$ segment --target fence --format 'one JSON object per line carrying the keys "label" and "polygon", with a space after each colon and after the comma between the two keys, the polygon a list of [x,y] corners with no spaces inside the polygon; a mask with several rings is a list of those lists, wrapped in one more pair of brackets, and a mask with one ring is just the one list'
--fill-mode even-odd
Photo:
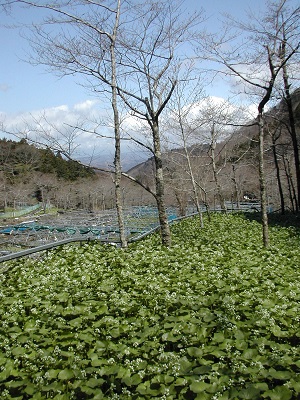
{"label": "fence", "polygon": [[23,208],[19,209],[15,209],[11,211],[8,212],[4,212],[0,213],[0,217],[1,219],[10,218],[17,218],[31,213],[41,208],[41,205],[39,204],[35,204],[37,205],[30,206]]}
{"label": "fence", "polygon": [[[54,217],[45,215],[40,217],[34,221],[4,227],[0,228],[0,255],[0,263],[5,261],[53,248],[68,243],[95,240],[106,243],[114,243],[118,245],[120,241],[119,234],[117,215],[115,210],[107,210],[109,211],[99,213],[79,212],[77,211],[64,213]],[[124,210],[124,217],[127,239],[129,243],[136,241],[154,232],[159,229],[158,213],[156,208],[152,207],[133,207]],[[190,208],[187,216],[183,217],[178,217],[178,211],[175,207],[167,209],[168,219],[170,223],[195,215],[195,209]],[[257,203],[254,208],[252,203],[243,204],[243,211],[258,211]],[[231,211],[237,210],[234,207]],[[19,251],[20,247],[24,249]],[[218,209],[214,211],[222,211]]]}

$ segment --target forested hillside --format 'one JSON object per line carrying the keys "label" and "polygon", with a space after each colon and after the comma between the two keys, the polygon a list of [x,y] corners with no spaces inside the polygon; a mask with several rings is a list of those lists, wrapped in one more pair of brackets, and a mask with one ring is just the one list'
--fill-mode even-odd
{"label": "forested hillside", "polygon": [[[48,148],[44,149],[28,144],[25,139],[18,142],[12,140],[2,139],[0,141],[0,206],[3,211],[8,207],[22,207],[40,202],[46,207],[47,204],[55,203],[55,199],[61,199],[59,206],[67,205],[66,195],[66,189],[69,194],[67,198],[70,198],[71,187],[78,183],[78,192],[80,192],[80,185],[82,181],[88,181],[95,178],[95,173],[93,169],[83,166],[77,161],[63,159],[60,154],[56,154]],[[79,199],[74,196],[72,205],[81,203]]]}
{"label": "forested hillside", "polygon": [[[0,139],[0,209],[4,211],[10,208],[23,207],[41,202],[45,210],[48,205],[65,210],[76,208],[90,210],[114,208],[114,189],[111,174],[97,171],[74,160],[66,160],[60,154],[56,154],[48,148],[39,148],[22,140],[18,142],[6,139]],[[147,203],[151,201],[144,190],[125,179],[122,185],[124,203],[133,205]]]}
{"label": "forested hillside", "polygon": [[30,173],[34,171],[50,174],[53,174],[59,178],[73,181],[81,177],[91,177],[94,173],[93,169],[86,167],[75,161],[65,159],[58,153],[56,154],[48,148],[38,148],[33,145],[28,144],[24,139],[18,142],[5,139],[0,139],[0,165],[1,171],[10,182],[13,183],[19,180],[27,180],[31,178]]}

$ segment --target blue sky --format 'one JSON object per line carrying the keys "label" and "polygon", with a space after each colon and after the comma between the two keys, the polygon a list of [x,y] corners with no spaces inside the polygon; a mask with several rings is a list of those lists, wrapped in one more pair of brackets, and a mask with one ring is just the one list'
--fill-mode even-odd
{"label": "blue sky", "polygon": [[[88,92],[76,84],[75,78],[71,77],[60,79],[46,71],[45,67],[41,66],[33,66],[21,60],[26,58],[26,52],[29,51],[29,46],[25,39],[20,37],[18,30],[13,30],[0,27],[0,44],[1,52],[0,75],[0,112],[12,114],[17,114],[34,110],[64,105],[72,106],[75,104],[80,103],[91,97]],[[188,8],[197,10],[202,6],[206,11],[209,20],[208,25],[215,27],[219,25],[218,19],[221,12],[229,12],[238,17],[241,17],[250,5],[260,8],[262,0],[185,0]],[[22,10],[22,15],[12,15],[19,20],[30,21],[30,16]],[[11,21],[11,19],[1,15],[1,21]]]}
{"label": "blue sky", "polygon": [[[62,120],[71,121],[78,115],[83,117],[85,112],[90,115],[102,106],[86,89],[77,84],[74,77],[57,78],[53,73],[48,73],[44,66],[33,66],[21,60],[26,58],[26,53],[31,50],[26,40],[20,36],[19,31],[5,28],[2,24],[11,23],[12,18],[24,22],[29,22],[39,10],[35,10],[28,12],[22,11],[13,11],[12,17],[8,17],[0,11],[0,47],[1,51],[0,72],[0,120],[11,123],[15,120],[19,122],[27,118],[30,113],[36,115],[44,110],[50,110],[54,118]],[[199,10],[202,6],[208,18],[206,23],[208,27],[216,30],[220,29],[221,13],[227,12],[239,19],[243,18],[248,10],[252,9],[258,15],[262,10],[265,2],[261,0],[186,0],[187,10]],[[214,87],[211,94],[215,96],[226,97],[226,93],[220,87]],[[85,145],[90,144],[90,150],[95,146],[92,138],[85,137]],[[98,139],[97,146],[100,153],[105,151],[105,146],[110,147],[105,141],[100,147]],[[295,0],[294,5],[299,2]]]}

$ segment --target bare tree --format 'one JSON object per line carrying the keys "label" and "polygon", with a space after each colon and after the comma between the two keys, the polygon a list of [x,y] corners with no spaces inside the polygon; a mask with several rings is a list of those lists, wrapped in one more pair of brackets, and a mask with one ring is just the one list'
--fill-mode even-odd
{"label": "bare tree", "polygon": [[[169,121],[169,130],[172,131],[171,139],[171,146],[181,147],[181,151],[174,151],[169,154],[176,156],[170,161],[177,166],[181,175],[185,172],[189,178],[192,188],[192,196],[199,218],[200,227],[204,227],[199,190],[199,186],[195,176],[193,159],[196,155],[193,155],[193,145],[197,139],[195,133],[194,114],[200,101],[203,99],[203,81],[202,77],[195,77],[194,62],[190,61],[186,66],[185,78],[180,81],[174,92],[173,100],[170,105],[171,111]],[[176,196],[179,200],[179,191],[177,191]],[[181,184],[181,192],[183,187]]]}
{"label": "bare tree", "polygon": [[120,158],[120,120],[118,104],[118,95],[134,116],[143,119],[147,123],[152,135],[152,151],[155,161],[155,175],[156,189],[154,193],[158,209],[163,244],[170,245],[171,239],[164,200],[164,186],[159,119],[173,93],[178,80],[178,68],[184,57],[179,60],[176,53],[183,43],[192,41],[194,34],[192,30],[199,22],[199,13],[182,19],[182,10],[176,2],[169,0],[140,2],[125,0],[118,0],[98,3],[92,0],[79,1],[74,5],[67,1],[62,0],[52,3],[17,0],[12,2],[47,10],[50,16],[40,24],[35,24],[29,39],[34,51],[33,62],[44,65],[64,76],[70,74],[82,75],[85,80],[84,84],[93,91],[100,94],[109,93],[114,119],[115,157],[114,161],[115,175],[116,203],[118,211],[122,245],[126,247],[126,242],[122,214],[122,193],[120,182],[122,172]]}
{"label": "bare tree", "polygon": [[[231,129],[229,124],[234,122],[234,118],[237,111],[228,101],[219,99],[207,98],[201,105],[194,121],[198,130],[198,137],[209,146],[207,154],[210,159],[210,163],[217,194],[222,211],[226,212],[227,210],[221,182],[219,175],[226,165],[227,161],[226,152],[226,146],[231,136]],[[218,145],[219,141],[223,144]]]}
{"label": "bare tree", "polygon": [[126,65],[125,71],[126,80],[119,84],[119,94],[134,117],[136,117],[150,129],[152,144],[148,148],[153,154],[155,166],[155,197],[157,205],[161,231],[162,243],[168,247],[171,243],[171,238],[164,198],[165,194],[160,124],[160,119],[180,79],[180,72],[184,65],[184,61],[188,56],[179,54],[177,49],[185,43],[191,43],[195,37],[193,29],[199,25],[200,19],[199,12],[186,19],[182,19],[182,10],[175,1],[168,0],[157,2],[148,1],[139,6],[134,8],[135,17],[130,36],[131,40],[126,40],[126,57],[120,62]]}
{"label": "bare tree", "polygon": [[291,169],[291,160],[288,154],[283,154],[283,159],[284,169],[288,187],[289,196],[290,202],[293,212],[296,212],[297,208],[297,198],[296,191],[294,183],[293,176]]}
{"label": "bare tree", "polygon": [[[110,100],[113,113],[114,124],[115,156],[114,160],[116,205],[118,216],[121,243],[123,247],[127,247],[122,206],[122,194],[120,186],[121,174],[120,136],[120,122],[117,98],[117,73],[116,50],[119,30],[121,11],[121,0],[117,0],[106,3],[100,3],[92,0],[80,1],[76,3],[75,8],[69,1],[45,2],[19,1],[12,2],[45,10],[50,14],[43,21],[32,26],[29,40],[34,53],[30,62],[44,65],[64,76],[69,74],[82,75],[85,79],[84,85],[91,88],[97,92],[110,92]],[[124,1],[124,13],[126,14],[127,1]]]}
{"label": "bare tree", "polygon": [[276,175],[276,179],[279,193],[281,214],[285,214],[285,201],[282,182],[281,173],[280,162],[282,150],[288,148],[288,144],[284,142],[283,136],[283,128],[279,120],[278,120],[272,116],[268,121],[267,119],[266,127],[271,139],[271,146],[274,162]]}
{"label": "bare tree", "polygon": [[[231,37],[228,35],[229,29],[225,29],[225,34],[220,38],[216,39],[216,36],[212,36],[210,42],[207,41],[205,50],[207,56],[211,61],[216,62],[225,69],[219,68],[219,72],[234,79],[243,87],[242,91],[257,97],[257,122],[259,134],[259,168],[263,237],[263,243],[266,248],[269,244],[269,237],[267,207],[267,196],[264,161],[264,150],[265,122],[264,113],[266,105],[272,100],[272,95],[279,76],[283,69],[297,52],[299,48],[299,41],[290,46],[284,54],[278,55],[278,48],[283,45],[276,22],[270,27],[266,26],[265,16],[259,19],[254,15],[251,15],[251,22],[247,23],[238,23],[230,18],[230,25],[235,27],[239,32]],[[282,6],[282,2],[281,0],[274,3],[278,10]],[[290,16],[286,15],[287,20]]]}
{"label": "bare tree", "polygon": [[272,27],[276,28],[279,44],[278,51],[278,56],[282,63],[283,99],[287,109],[289,122],[288,127],[293,147],[295,172],[296,174],[296,189],[297,193],[296,200],[296,212],[299,212],[300,196],[300,166],[299,145],[296,130],[295,116],[294,114],[292,94],[292,85],[297,79],[297,74],[299,62],[299,54],[295,54],[296,57],[287,61],[287,57],[291,49],[299,47],[300,35],[299,19],[300,17],[300,7],[292,8],[287,0],[280,0],[282,2],[270,4],[270,14],[266,19],[266,23]]}

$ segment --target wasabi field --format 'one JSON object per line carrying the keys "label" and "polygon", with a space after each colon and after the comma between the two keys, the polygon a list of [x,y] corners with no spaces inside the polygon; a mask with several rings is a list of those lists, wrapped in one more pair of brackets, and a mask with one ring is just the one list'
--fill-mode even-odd
{"label": "wasabi field", "polygon": [[26,257],[1,264],[0,303],[0,385],[1,399],[54,399],[58,400],[85,399],[215,399],[259,399],[284,400],[300,398],[300,230],[295,227],[270,226],[270,246],[266,250],[262,245],[260,223],[241,214],[213,214],[210,223],[205,217],[204,228],[200,228],[198,218],[186,219],[172,225],[172,247],[162,247],[158,234],[153,234],[125,249],[95,242],[66,245],[33,257]]}

